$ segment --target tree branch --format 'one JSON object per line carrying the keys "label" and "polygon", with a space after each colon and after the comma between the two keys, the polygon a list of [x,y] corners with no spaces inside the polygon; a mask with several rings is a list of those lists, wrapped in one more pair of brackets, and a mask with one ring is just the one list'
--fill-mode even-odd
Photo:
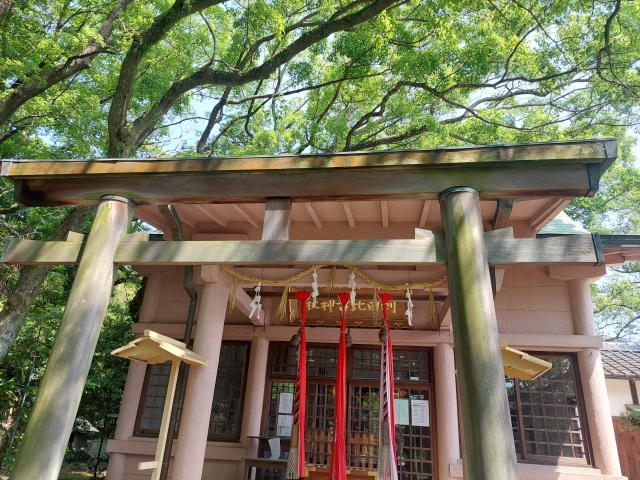
{"label": "tree branch", "polygon": [[[304,33],[281,51],[266,60],[260,65],[243,72],[234,72],[215,70],[206,65],[192,74],[172,85],[162,98],[144,114],[136,119],[128,129],[126,150],[122,143],[123,138],[118,135],[124,124],[126,113],[125,99],[118,99],[116,107],[111,109],[109,122],[110,138],[110,155],[131,152],[148,136],[158,122],[175,104],[182,95],[197,87],[205,85],[238,86],[265,79],[274,73],[279,66],[286,63],[311,46],[337,32],[352,28],[371,19],[402,0],[376,0],[366,3],[365,7],[360,10],[332,21],[324,23],[311,30]],[[127,76],[121,71],[120,81],[127,82],[122,78]],[[114,103],[119,95],[115,94]]]}
{"label": "tree branch", "polygon": [[[39,74],[25,75],[29,80],[16,84],[6,96],[0,100],[0,124],[5,124],[15,112],[19,108],[28,101],[53,86],[90,67],[94,58],[105,50],[98,41],[93,41],[78,53],[69,57],[61,64],[51,68]],[[103,42],[106,46],[110,44],[115,21],[133,0],[118,0],[101,25],[99,31]]]}

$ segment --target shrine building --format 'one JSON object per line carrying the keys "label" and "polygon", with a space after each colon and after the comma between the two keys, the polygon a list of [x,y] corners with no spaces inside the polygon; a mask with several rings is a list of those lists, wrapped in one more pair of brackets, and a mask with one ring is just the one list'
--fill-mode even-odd
{"label": "shrine building", "polygon": [[[11,239],[2,261],[14,264],[78,264],[78,272],[11,479],[56,479],[112,287],[115,265],[130,265],[145,278],[142,309],[132,328],[138,340],[117,352],[131,363],[114,436],[108,443],[108,480],[181,479],[189,480],[284,479],[294,449],[303,450],[303,473],[312,480],[381,478],[382,448],[390,448],[399,480],[623,480],[621,473],[590,295],[589,285],[605,274],[605,267],[638,258],[638,246],[615,236],[599,237],[574,226],[561,211],[576,197],[594,195],[602,175],[618,155],[616,139],[514,145],[265,157],[164,159],[2,160],[2,175],[15,183],[17,201],[26,206],[99,205],[91,233],[56,243]],[[162,428],[172,429],[164,398],[172,395],[175,384],[176,432],[166,448],[158,442]],[[162,234],[126,233],[133,215]],[[340,474],[332,471],[331,456],[342,448]],[[307,389],[295,391],[302,374]]]}

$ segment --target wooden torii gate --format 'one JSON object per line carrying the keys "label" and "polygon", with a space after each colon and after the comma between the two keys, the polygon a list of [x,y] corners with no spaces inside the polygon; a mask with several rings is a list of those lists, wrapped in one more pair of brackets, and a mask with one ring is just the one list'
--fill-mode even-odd
{"label": "wooden torii gate", "polygon": [[[14,264],[79,264],[67,306],[11,476],[15,480],[56,480],[61,465],[66,443],[74,421],[112,287],[115,264],[166,265],[239,264],[248,265],[309,264],[446,265],[450,296],[466,455],[465,477],[474,480],[516,480],[516,459],[504,381],[489,267],[512,265],[599,265],[605,261],[597,236],[585,235],[539,239],[515,239],[509,229],[484,233],[479,200],[498,200],[497,219],[506,216],[514,200],[594,195],[601,175],[617,156],[616,139],[556,143],[383,152],[241,158],[67,160],[63,161],[2,161],[1,174],[15,183],[16,199],[24,205],[99,205],[90,235],[83,241],[45,242],[12,239],[7,243],[2,261]],[[406,199],[440,200],[443,233],[421,234],[416,240],[287,240],[291,202]],[[125,234],[136,205],[231,203],[267,202],[262,241],[210,241],[154,242]]]}

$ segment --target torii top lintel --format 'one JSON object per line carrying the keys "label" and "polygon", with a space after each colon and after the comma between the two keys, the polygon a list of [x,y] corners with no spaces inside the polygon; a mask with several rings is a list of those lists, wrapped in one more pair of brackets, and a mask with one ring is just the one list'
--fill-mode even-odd
{"label": "torii top lintel", "polygon": [[617,156],[617,139],[600,139],[594,140],[418,150],[359,152],[251,157],[138,159],[52,160],[2,160],[1,175],[12,180],[16,187],[16,200],[27,206],[70,205],[93,205],[104,194],[123,195],[139,204],[214,203],[261,203],[268,197],[290,197],[297,201],[415,198],[429,200],[435,199],[440,191],[452,186],[463,185],[475,188],[483,199],[511,198],[515,199],[588,196],[597,190],[600,177]]}

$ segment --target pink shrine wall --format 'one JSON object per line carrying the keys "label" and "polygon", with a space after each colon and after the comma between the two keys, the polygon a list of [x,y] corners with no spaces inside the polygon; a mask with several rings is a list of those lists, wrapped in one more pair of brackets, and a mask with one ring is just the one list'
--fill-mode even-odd
{"label": "pink shrine wall", "polygon": [[[506,270],[495,299],[496,313],[501,338],[510,346],[524,350],[539,351],[577,352],[587,348],[600,348],[600,338],[587,335],[575,335],[567,281],[550,277],[547,267],[519,267]],[[155,271],[143,272],[149,275],[140,321],[133,329],[138,335],[146,328],[181,339],[188,308],[188,298],[183,289],[181,270],[157,266]],[[244,476],[243,458],[249,455],[254,447],[244,437],[239,443],[207,443],[203,475],[204,480],[239,480]],[[137,471],[138,462],[151,460],[155,451],[155,439],[133,437],[133,427],[109,443],[109,451],[116,454],[114,464],[121,463],[120,469],[125,474],[112,480],[135,480],[149,478],[149,472]],[[589,467],[520,464],[520,476],[522,480],[571,480],[620,479],[615,475],[602,475],[599,470]],[[249,325],[225,325],[224,340],[254,340],[259,337],[272,341],[288,341],[297,328],[282,323],[257,329]],[[454,344],[451,331],[396,331],[394,341],[399,345],[412,345],[434,347],[439,344]],[[245,405],[261,406],[264,398],[264,378],[266,374],[266,360],[250,363],[265,371],[254,372],[254,377],[261,378],[262,388],[253,389],[247,384]],[[356,328],[353,332],[354,344],[378,344],[377,331]],[[440,469],[440,480],[462,478],[462,465],[449,455],[450,466]],[[329,329],[316,328],[308,334],[308,342],[335,342],[334,335],[329,334]],[[121,418],[134,418],[138,408],[138,402],[130,401],[122,406]],[[413,228],[386,229],[397,237],[413,238]],[[292,228],[291,239],[308,237],[307,227]],[[242,425],[242,435],[257,434],[256,425]],[[354,229],[342,226],[339,233],[342,238],[356,235]],[[375,233],[358,230],[357,238],[365,238]],[[244,411],[243,419],[260,417],[254,412]],[[328,235],[331,229],[314,229],[314,236],[318,239],[318,231]],[[245,232],[250,239],[259,238],[256,230]],[[136,381],[142,382],[144,378],[138,368]],[[454,458],[458,456],[454,443],[449,438],[448,443],[454,445]],[[449,375],[450,380],[455,391],[454,375]],[[531,234],[521,227],[519,234]],[[269,302],[263,302],[264,307],[269,309]],[[277,301],[271,304],[272,309],[276,308]],[[378,231],[374,236],[381,238]]]}

